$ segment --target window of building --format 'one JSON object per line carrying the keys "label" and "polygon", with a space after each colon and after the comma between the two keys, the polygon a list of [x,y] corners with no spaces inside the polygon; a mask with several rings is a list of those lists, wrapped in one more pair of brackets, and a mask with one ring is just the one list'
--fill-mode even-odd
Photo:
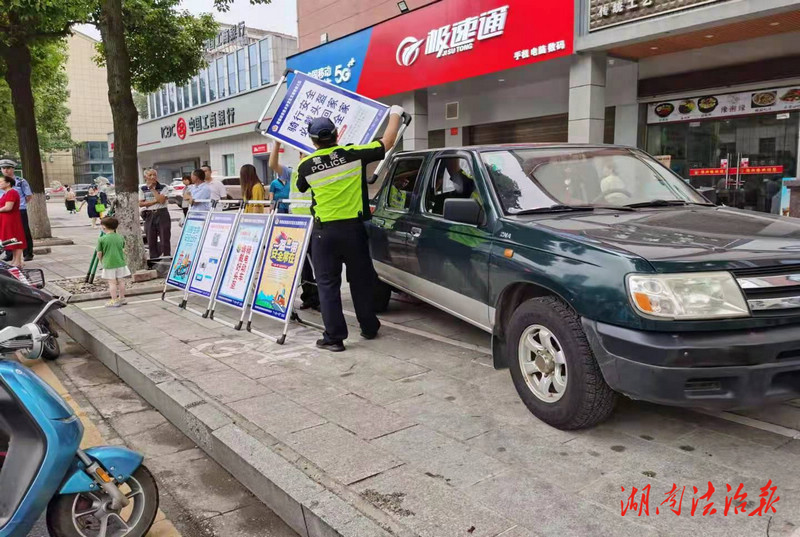
{"label": "window of building", "polygon": [[148,105],[149,118],[152,119],[156,117],[157,117],[156,110],[155,99],[155,95],[151,93],[151,94],[148,95],[148,101],[149,107]]}
{"label": "window of building", "polygon": [[183,92],[181,87],[178,87],[176,91],[176,98],[177,110],[180,111],[184,108],[183,101]]}
{"label": "window of building", "polygon": [[270,83],[270,47],[269,38],[265,38],[259,42],[261,81],[262,86]]}
{"label": "window of building", "polygon": [[200,103],[198,91],[198,77],[194,76],[191,80],[190,85],[191,85],[191,89],[192,101],[195,106]]}
{"label": "window of building", "polygon": [[170,114],[175,113],[176,109],[176,91],[175,84],[168,84],[167,89],[169,101],[169,110]]}
{"label": "window of building", "polygon": [[258,72],[259,68],[258,48],[256,44],[251,44],[248,48],[249,71],[250,85],[251,89],[255,88],[260,84]]}
{"label": "window of building", "polygon": [[215,62],[211,62],[207,70],[209,91],[209,101],[214,101],[217,97],[217,82]]}
{"label": "window of building", "polygon": [[155,103],[155,112],[154,117],[158,117],[157,118],[162,116],[161,97],[161,92],[157,92],[154,99]]}
{"label": "window of building", "polygon": [[232,53],[227,55],[226,60],[228,76],[228,86],[229,94],[233,95],[237,93],[236,70],[236,62],[235,55]]}
{"label": "window of building", "polygon": [[235,176],[235,163],[233,154],[227,154],[222,156],[223,164],[223,170],[224,176]]}
{"label": "window of building", "polygon": [[207,90],[208,92],[207,74],[208,76],[207,70],[204,69],[199,72],[199,84],[200,104],[204,104],[208,101]]}
{"label": "window of building", "polygon": [[247,91],[247,70],[246,51],[243,47],[236,52],[237,65],[238,71],[238,88],[239,92]]}
{"label": "window of building", "polygon": [[220,99],[225,97],[228,95],[226,74],[225,71],[224,58],[220,58],[216,60],[217,75],[218,83],[218,94]]}
{"label": "window of building", "polygon": [[165,116],[169,114],[169,106],[168,102],[167,91],[165,87],[162,87],[161,91],[162,109],[162,114]]}
{"label": "window of building", "polygon": [[192,105],[190,98],[189,86],[190,85],[186,84],[181,89],[183,93],[184,104],[184,108],[190,108]]}

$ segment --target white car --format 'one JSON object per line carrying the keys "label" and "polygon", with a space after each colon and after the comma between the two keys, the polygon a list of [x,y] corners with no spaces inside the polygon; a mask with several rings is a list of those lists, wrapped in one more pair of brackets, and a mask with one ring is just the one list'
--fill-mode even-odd
{"label": "white car", "polygon": [[174,180],[169,187],[169,194],[168,192],[169,203],[177,204],[180,208],[182,206],[183,196],[185,186],[181,180]]}

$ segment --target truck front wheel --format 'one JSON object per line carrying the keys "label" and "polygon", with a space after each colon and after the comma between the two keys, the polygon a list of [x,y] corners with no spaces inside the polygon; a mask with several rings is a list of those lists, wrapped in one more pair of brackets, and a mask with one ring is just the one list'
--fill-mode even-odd
{"label": "truck front wheel", "polygon": [[586,428],[596,425],[612,414],[616,401],[616,393],[606,384],[581,326],[580,319],[564,302],[554,297],[544,297],[529,300],[520,305],[512,316],[508,331],[507,359],[514,384],[523,402],[536,417],[556,428],[567,430]]}

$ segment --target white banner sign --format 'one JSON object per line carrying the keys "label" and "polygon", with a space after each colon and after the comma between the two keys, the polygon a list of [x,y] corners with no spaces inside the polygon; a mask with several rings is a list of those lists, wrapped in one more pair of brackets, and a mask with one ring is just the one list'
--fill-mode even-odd
{"label": "white banner sign", "polygon": [[344,89],[313,78],[303,73],[296,72],[283,100],[280,104],[266,131],[268,135],[305,153],[313,153],[314,149],[308,132],[308,125],[313,119],[321,117],[329,118],[337,128],[341,145],[354,144],[358,145],[370,143],[374,138],[388,113],[387,106]]}
{"label": "white banner sign", "polygon": [[800,110],[800,87],[785,87],[787,88],[771,89],[719,95],[710,95],[703,97],[660,102],[648,105],[648,124],[690,121],[707,118],[738,116],[754,114],[775,113],[796,110]]}

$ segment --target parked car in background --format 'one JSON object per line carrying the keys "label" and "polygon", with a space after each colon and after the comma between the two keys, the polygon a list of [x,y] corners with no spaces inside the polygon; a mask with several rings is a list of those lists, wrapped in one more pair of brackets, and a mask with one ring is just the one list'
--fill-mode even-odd
{"label": "parked car in background", "polygon": [[226,189],[228,195],[231,199],[238,200],[242,200],[242,195],[240,179],[239,177],[223,177],[221,180]]}
{"label": "parked car in background", "polygon": [[169,199],[169,203],[175,204],[182,208],[184,189],[185,191],[185,186],[181,180],[177,179],[172,182],[170,186],[172,190]]}
{"label": "parked car in background", "polygon": [[529,411],[545,422],[562,429],[589,427],[610,416],[619,394],[660,404],[717,409],[747,408],[800,397],[800,220],[714,205],[673,172],[642,151],[620,146],[563,144],[517,145],[428,150],[400,153],[390,160],[368,229],[374,265],[383,283],[376,294],[376,308],[386,309],[392,289],[406,292],[490,333],[495,368],[510,368],[513,383]]}
{"label": "parked car in background", "polygon": [[75,184],[72,188],[76,196],[76,200],[79,202],[83,202],[88,194],[88,190],[95,185],[91,184]]}

